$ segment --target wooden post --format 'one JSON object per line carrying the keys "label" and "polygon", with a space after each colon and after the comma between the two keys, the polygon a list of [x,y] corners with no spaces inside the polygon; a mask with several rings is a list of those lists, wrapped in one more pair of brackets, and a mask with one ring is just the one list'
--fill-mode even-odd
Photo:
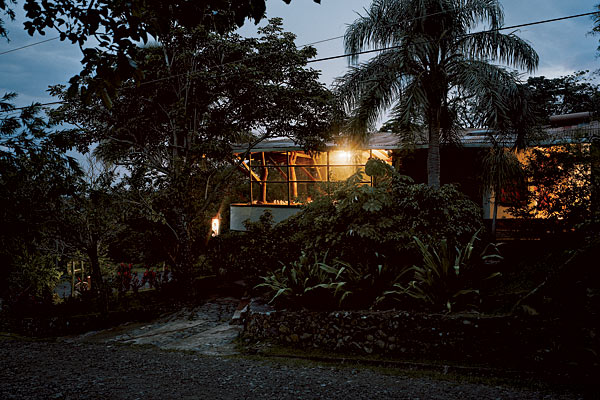
{"label": "wooden post", "polygon": [[266,166],[265,152],[262,152],[262,161],[263,169],[261,177],[261,193],[260,202],[264,204],[265,203],[267,203],[267,187],[268,169]]}
{"label": "wooden post", "polygon": [[73,297],[75,289],[75,261],[71,261],[71,297]]}
{"label": "wooden post", "polygon": [[296,152],[292,152],[290,153],[289,162],[290,163],[289,170],[289,174],[291,186],[291,196],[293,200],[297,199],[298,195],[298,189],[297,178],[295,169],[294,165],[296,164],[297,154]]}

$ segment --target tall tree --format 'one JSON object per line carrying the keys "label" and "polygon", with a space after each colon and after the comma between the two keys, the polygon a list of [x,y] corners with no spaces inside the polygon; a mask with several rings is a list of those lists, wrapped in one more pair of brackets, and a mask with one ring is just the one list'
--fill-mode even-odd
{"label": "tall tree", "polygon": [[92,281],[91,289],[100,300],[104,310],[108,310],[109,291],[105,286],[99,258],[106,254],[109,245],[124,228],[123,217],[127,212],[128,202],[124,201],[123,190],[124,182],[119,182],[115,166],[109,166],[92,157],[88,157],[84,174],[77,183],[76,190],[69,196],[63,196],[55,213],[51,218],[54,222],[49,234],[61,243],[61,247],[71,254],[85,254],[89,262]]}
{"label": "tall tree", "polygon": [[47,120],[40,116],[40,107],[36,105],[18,110],[11,104],[14,94],[5,94],[0,100],[0,175],[0,296],[6,296],[15,300],[44,297],[52,293],[54,287],[50,284],[56,275],[57,269],[56,256],[59,249],[55,240],[46,234],[52,229],[53,218],[60,206],[62,199],[74,193],[80,173],[77,163],[74,159],[65,155],[66,147],[61,138],[55,135]]}
{"label": "tall tree", "polygon": [[[168,35],[173,27],[181,27],[191,29],[201,25],[208,31],[224,33],[243,25],[247,18],[257,23],[265,16],[266,0],[198,0],[192,1],[176,0],[58,0],[49,2],[45,0],[24,0],[24,8],[26,15],[25,28],[31,36],[37,32],[42,35],[49,31],[57,31],[61,41],[68,40],[81,48],[83,56],[83,71],[71,79],[71,88],[75,91],[84,81],[85,93],[99,93],[109,105],[109,98],[116,94],[116,89],[127,79],[142,75],[133,59],[139,42],[147,43],[149,38],[160,39]],[[10,19],[14,19],[14,0],[0,0],[0,9]],[[7,36],[0,18],[0,36]],[[292,0],[282,0],[288,4]],[[319,4],[320,0],[313,0]]]}
{"label": "tall tree", "polygon": [[[146,210],[149,217],[167,227],[175,245],[170,254],[175,275],[183,279],[189,276],[197,252],[202,249],[207,227],[207,219],[218,212],[220,202],[241,163],[232,158],[231,144],[247,142],[253,144],[268,137],[287,136],[310,148],[317,147],[328,134],[333,113],[333,96],[318,80],[318,72],[304,67],[307,60],[316,54],[313,48],[296,49],[293,34],[283,32],[279,19],[260,30],[261,38],[245,39],[236,34],[218,35],[199,28],[192,30],[177,28],[158,46],[140,49],[135,60],[150,82],[141,86],[126,85],[114,99],[114,106],[109,111],[97,103],[90,108],[78,98],[73,98],[63,91],[58,92],[70,103],[61,109],[60,118],[79,126],[83,132],[79,138],[83,147],[99,142],[96,154],[130,170],[131,188],[137,188],[139,196],[135,201]],[[242,64],[235,62],[241,58],[247,60]]]}
{"label": "tall tree", "polygon": [[[518,89],[516,74],[489,62],[497,61],[532,72],[538,65],[538,56],[529,44],[513,34],[502,34],[503,14],[500,3],[496,0],[374,0],[370,8],[348,27],[344,38],[346,51],[352,54],[350,61],[354,66],[338,80],[337,90],[347,110],[352,113],[350,129],[354,132],[363,134],[374,125],[380,115],[391,107],[394,117],[407,134],[426,126],[428,147],[427,169],[429,186],[440,187],[440,141],[452,134],[456,127],[454,99],[458,97],[475,97],[485,108],[487,125],[492,128],[509,118],[505,99],[516,96]],[[384,49],[369,61],[359,64],[357,52],[378,48]],[[487,24],[488,30],[472,32]]]}
{"label": "tall tree", "polygon": [[536,104],[546,123],[548,123],[548,118],[553,115],[565,114],[581,112],[591,112],[597,115],[600,115],[600,86],[595,81],[594,77],[590,75],[589,71],[579,71],[572,74],[556,78],[547,78],[543,76],[529,78],[527,84],[532,94],[532,99]]}

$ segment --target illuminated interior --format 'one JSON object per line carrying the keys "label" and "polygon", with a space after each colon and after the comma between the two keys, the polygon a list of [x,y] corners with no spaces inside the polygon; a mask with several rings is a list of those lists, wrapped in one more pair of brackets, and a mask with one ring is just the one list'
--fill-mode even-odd
{"label": "illuminated interior", "polygon": [[[376,158],[392,164],[391,151],[373,149],[371,150],[335,150],[324,152],[284,151],[252,152],[240,166],[249,179],[250,183],[249,201],[245,204],[262,205],[298,205],[310,202],[318,195],[327,193],[331,182],[341,182],[358,172],[364,172],[364,167],[369,158]],[[363,173],[361,183],[366,184],[371,184],[371,179]]]}
{"label": "illuminated interior", "polygon": [[[539,201],[543,201],[548,203],[552,203],[557,200],[557,195],[543,187],[538,187],[530,184],[523,188],[516,188],[517,190],[512,189],[505,193],[504,191],[499,195],[498,219],[514,218],[509,212],[509,208],[527,197],[524,193],[519,193],[524,190],[531,193],[531,201],[530,205],[534,205]],[[569,176],[564,178],[559,184],[561,186],[576,186],[580,187],[586,184],[585,175],[589,176],[591,173],[591,165],[581,165]],[[541,150],[548,154],[566,151],[563,146],[548,146],[546,147],[539,147],[531,148],[520,151],[517,155],[520,162],[526,167],[528,163],[528,158],[531,154],[533,150]],[[590,144],[577,144],[585,152],[590,152]],[[534,213],[533,218],[548,218],[549,215],[542,213]],[[491,211],[493,199],[487,204]]]}

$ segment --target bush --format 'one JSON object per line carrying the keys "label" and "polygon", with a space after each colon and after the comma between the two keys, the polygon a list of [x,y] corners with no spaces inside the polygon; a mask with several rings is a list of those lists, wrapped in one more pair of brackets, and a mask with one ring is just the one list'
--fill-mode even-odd
{"label": "bush", "polygon": [[[382,300],[389,296],[396,296],[401,302],[406,295],[425,303],[425,308],[430,308],[436,311],[445,309],[449,312],[468,308],[477,309],[480,302],[480,287],[484,281],[500,276],[499,272],[487,273],[482,265],[485,260],[503,258],[496,252],[487,255],[488,245],[477,259],[472,257],[478,237],[476,232],[466,245],[458,247],[453,251],[449,248],[447,240],[443,238],[437,246],[427,246],[416,237],[414,239],[422,256],[422,262],[404,271],[412,274],[412,279],[406,284],[398,282],[394,284],[394,290],[384,292],[378,301]],[[404,273],[396,279],[406,281],[405,277]]]}
{"label": "bush", "polygon": [[526,170],[530,188],[526,193],[527,197],[521,202],[510,208],[509,212],[516,217],[525,218],[532,218],[540,216],[556,225],[561,229],[571,230],[585,223],[593,223],[597,224],[600,220],[597,206],[594,202],[599,192],[599,180],[593,177],[598,174],[599,156],[598,150],[599,143],[591,145],[583,144],[565,144],[542,149],[538,148],[532,149],[528,156]]}
{"label": "bush", "polygon": [[[320,284],[344,284],[335,287],[344,294],[343,306],[351,308],[369,307],[384,290],[389,290],[396,276],[421,261],[422,257],[413,237],[417,238],[426,245],[436,244],[443,240],[451,247],[467,242],[476,231],[482,229],[481,209],[453,186],[443,186],[440,190],[413,183],[409,178],[400,175],[387,165],[373,160],[367,163],[366,170],[376,183],[373,187],[361,183],[365,178],[359,173],[342,183],[331,185],[330,195],[320,196],[305,206],[301,212],[274,226],[271,215],[267,213],[257,222],[247,224],[247,232],[230,232],[211,240],[208,259],[217,274],[232,279],[246,278],[253,284],[258,277],[263,277],[262,289],[268,284],[283,291],[277,297],[283,296],[288,301],[302,297],[301,303],[307,303],[306,299],[290,288],[292,276],[287,274],[308,274],[309,280],[301,284],[310,287]],[[308,268],[307,260],[335,260],[337,270],[335,279],[326,274],[316,261]],[[289,288],[295,295],[284,296],[289,290],[284,288]],[[319,276],[326,280],[312,283]]]}
{"label": "bush", "polygon": [[335,260],[331,265],[327,265],[325,257],[321,262],[315,257],[313,261],[304,254],[298,260],[273,271],[262,277],[263,282],[255,287],[266,289],[267,295],[271,297],[270,302],[285,306],[325,309],[333,308],[342,303],[349,293],[345,288],[347,284],[341,276],[349,265]]}
{"label": "bush", "polygon": [[286,260],[281,254],[278,237],[274,230],[272,214],[266,211],[257,222],[246,222],[246,232],[240,232],[230,231],[211,239],[208,246],[206,261],[216,275],[229,280],[244,278],[253,281],[278,267],[280,261]]}
{"label": "bush", "polygon": [[361,175],[357,174],[334,190],[332,196],[322,196],[306,206],[304,210],[275,227],[276,237],[281,239],[280,249],[297,257],[303,251],[322,257],[326,252],[331,258],[346,261],[365,274],[375,271],[379,265],[385,265],[399,272],[417,262],[420,258],[413,235],[426,244],[433,244],[445,239],[451,247],[469,240],[473,233],[482,229],[481,209],[452,185],[446,185],[438,190],[422,184],[413,184],[410,179],[387,170],[387,181],[378,176],[379,184],[373,187],[360,185]]}
{"label": "bush", "polygon": [[14,256],[14,264],[8,277],[8,285],[9,289],[7,301],[15,305],[34,305],[43,303],[52,304],[54,290],[60,279],[61,273],[56,265],[56,260],[54,257],[32,253],[24,250],[22,254]]}

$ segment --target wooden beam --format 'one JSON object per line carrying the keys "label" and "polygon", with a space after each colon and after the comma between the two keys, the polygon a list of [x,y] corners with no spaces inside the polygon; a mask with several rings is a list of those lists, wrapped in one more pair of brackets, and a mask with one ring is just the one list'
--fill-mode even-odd
{"label": "wooden beam", "polygon": [[289,171],[290,179],[289,179],[291,187],[291,195],[294,200],[298,197],[298,187],[297,182],[294,182],[297,180],[295,168],[295,167],[292,166],[296,163],[297,152],[290,152],[289,155]]}
{"label": "wooden beam", "polygon": [[318,180],[308,171],[306,167],[300,167],[311,180],[315,182],[316,182],[320,181]]}
{"label": "wooden beam", "polygon": [[249,173],[255,181],[260,182],[261,182],[261,180],[255,172],[251,170],[251,168],[245,163],[241,163],[239,167],[245,173]]}
{"label": "wooden beam", "polygon": [[283,178],[287,181],[288,180],[287,175],[278,165],[277,166],[275,160],[270,156],[269,155],[269,160],[274,164],[273,167],[275,167]]}
{"label": "wooden beam", "polygon": [[268,202],[267,201],[267,187],[268,169],[266,165],[265,153],[263,151],[262,156],[262,167],[263,165],[262,172],[263,170],[261,177],[262,182],[261,183],[261,196],[260,200],[263,204]]}

